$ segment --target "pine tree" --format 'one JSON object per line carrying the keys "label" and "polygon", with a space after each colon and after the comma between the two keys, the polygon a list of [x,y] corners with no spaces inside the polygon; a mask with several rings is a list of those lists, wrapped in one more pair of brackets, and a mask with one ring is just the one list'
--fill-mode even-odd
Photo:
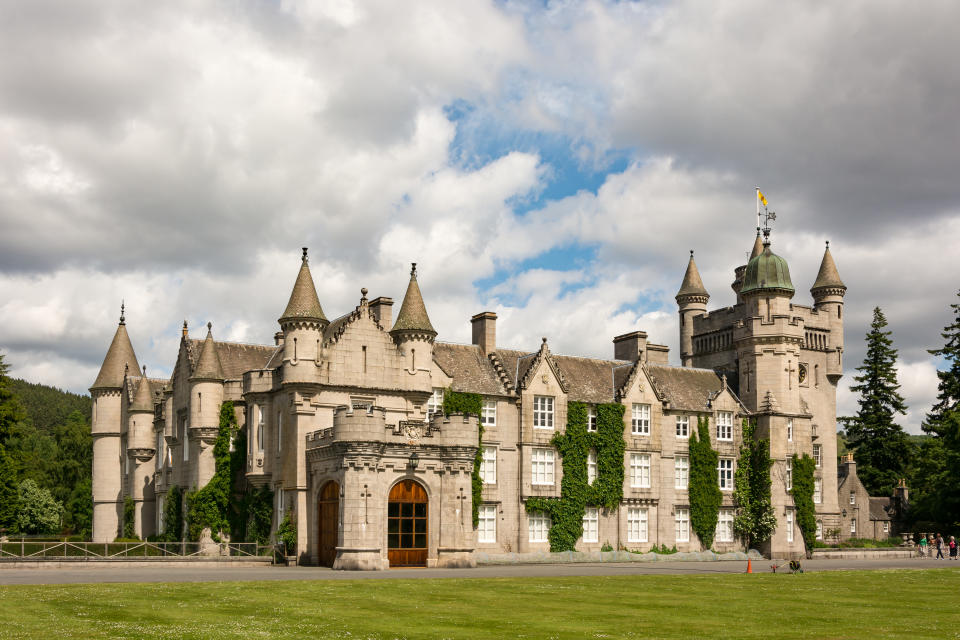
{"label": "pine tree", "polygon": [[894,420],[897,413],[905,415],[907,408],[900,393],[895,364],[898,356],[889,332],[884,330],[888,322],[878,306],[874,310],[870,330],[866,333],[867,351],[863,364],[856,369],[861,374],[853,378],[857,384],[850,389],[860,394],[859,409],[855,416],[842,418],[850,448],[854,450],[858,476],[869,493],[875,495],[891,495],[899,478],[905,477],[912,455],[912,448],[904,431]]}
{"label": "pine tree", "polygon": [[938,370],[937,375],[939,380],[937,400],[923,427],[924,431],[934,436],[931,449],[940,452],[938,474],[913,480],[924,484],[920,494],[930,494],[930,516],[943,523],[960,523],[960,496],[956,490],[946,490],[947,487],[953,487],[960,476],[960,302],[949,305],[954,313],[953,322],[945,327],[941,335],[945,341],[943,348],[932,350],[928,352],[943,359],[947,366],[945,370]]}
{"label": "pine tree", "polygon": [[0,353],[0,529],[11,531],[16,527],[16,519],[19,502],[16,467],[16,461],[7,450],[8,442],[20,423],[24,420],[26,415],[16,396],[12,392],[7,375],[8,367]]}

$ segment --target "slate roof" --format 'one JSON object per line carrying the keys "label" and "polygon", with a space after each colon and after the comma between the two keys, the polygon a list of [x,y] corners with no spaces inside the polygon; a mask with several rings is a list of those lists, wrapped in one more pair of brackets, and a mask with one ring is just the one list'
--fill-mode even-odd
{"label": "slate roof", "polygon": [[675,409],[693,411],[707,411],[706,401],[713,398],[724,387],[721,379],[713,370],[694,368],[647,364],[647,370],[653,384],[659,392],[662,399],[670,403],[670,408]]}
{"label": "slate roof", "polygon": [[141,377],[137,383],[137,388],[132,402],[130,406],[130,411],[142,411],[153,412],[153,395],[151,392],[151,386],[149,382],[145,377]]}
{"label": "slate roof", "polygon": [[453,379],[452,384],[452,390],[490,395],[504,395],[509,392],[503,387],[493,366],[477,345],[465,345],[437,342],[434,346],[434,359],[443,371]]}
{"label": "slate roof", "polygon": [[846,288],[840,277],[828,245],[825,250],[817,277],[814,284],[811,288],[811,292],[821,288]]}
{"label": "slate roof", "polygon": [[689,262],[680,288],[676,296],[695,295],[706,296],[708,293],[705,288],[693,257],[693,252],[691,251]]}
{"label": "slate roof", "polygon": [[500,360],[503,366],[511,387],[516,388],[519,380],[523,378],[536,356],[536,352],[521,351],[506,349],[498,349],[494,351]]}
{"label": "slate roof", "polygon": [[414,263],[411,272],[410,280],[402,303],[393,326],[390,332],[405,331],[422,331],[437,334],[429,319],[421,293],[418,285],[416,271],[416,264]]}
{"label": "slate roof", "polygon": [[326,320],[317,295],[316,290],[308,264],[306,248],[304,249],[301,266],[286,308],[281,317],[280,322],[295,319]]}
{"label": "slate roof", "polygon": [[619,361],[603,360],[572,356],[552,355],[551,357],[564,375],[569,400],[596,404],[613,402],[615,393],[614,376],[615,368],[626,363]]}
{"label": "slate roof", "polygon": [[869,502],[870,520],[892,520],[894,506],[892,498],[888,497],[870,497]]}
{"label": "slate roof", "polygon": [[225,378],[215,341],[213,340],[211,326],[208,322],[208,333],[203,343],[197,363],[190,378],[218,380],[222,380]]}
{"label": "slate roof", "polygon": [[[149,389],[150,404],[149,409],[153,411],[153,403],[162,397],[163,392],[169,382],[168,380],[151,378],[147,378]],[[143,377],[131,377],[127,386],[127,399],[131,406],[133,405],[140,389],[142,383]]]}
{"label": "slate roof", "polygon": [[[230,342],[214,341],[223,373],[224,379],[240,379],[245,371],[269,368],[268,363],[276,352],[282,352],[282,348],[274,345],[256,345]],[[189,339],[187,345],[191,368],[192,372],[196,368],[204,341],[197,339]]]}
{"label": "slate roof", "polygon": [[122,321],[118,326],[113,339],[105,357],[97,377],[91,389],[110,388],[117,389],[123,387],[125,374],[129,364],[129,371],[134,374],[141,370],[124,324]]}

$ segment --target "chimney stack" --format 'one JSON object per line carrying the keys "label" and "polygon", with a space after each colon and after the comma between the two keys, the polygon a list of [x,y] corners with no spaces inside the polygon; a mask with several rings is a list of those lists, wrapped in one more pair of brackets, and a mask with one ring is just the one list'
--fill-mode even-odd
{"label": "chimney stack", "polygon": [[496,350],[496,323],[497,313],[487,311],[476,314],[471,318],[472,330],[472,344],[480,346],[482,353],[487,355]]}
{"label": "chimney stack", "polygon": [[370,308],[378,324],[382,327],[384,331],[390,331],[392,327],[392,313],[393,299],[389,297],[379,297],[370,302]]}
{"label": "chimney stack", "polygon": [[636,331],[620,335],[613,338],[615,359],[635,362],[639,360],[645,362],[647,343],[647,334],[643,331]]}

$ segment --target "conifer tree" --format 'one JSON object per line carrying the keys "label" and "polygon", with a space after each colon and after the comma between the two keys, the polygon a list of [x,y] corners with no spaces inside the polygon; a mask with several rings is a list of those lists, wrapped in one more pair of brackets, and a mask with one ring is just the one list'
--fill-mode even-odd
{"label": "conifer tree", "polygon": [[854,377],[856,384],[850,389],[860,394],[859,409],[855,416],[840,419],[845,425],[849,448],[854,450],[858,476],[869,494],[885,496],[892,493],[898,479],[904,477],[911,459],[912,450],[904,430],[894,421],[897,413],[905,415],[907,408],[900,393],[895,366],[897,355],[889,331],[883,331],[888,322],[880,308],[876,307],[873,312],[873,319],[866,335],[867,351],[864,363],[856,369],[861,374]]}
{"label": "conifer tree", "polygon": [[690,517],[691,525],[705,549],[710,549],[714,539],[722,496],[719,488],[717,471],[719,456],[711,447],[707,418],[699,417],[697,432],[691,434],[689,445],[689,454],[690,462],[688,491],[690,504]]}
{"label": "conifer tree", "polygon": [[960,494],[952,489],[960,476],[960,303],[950,304],[954,314],[953,322],[945,327],[941,335],[945,341],[943,347],[928,352],[943,359],[947,365],[945,370],[938,370],[937,375],[939,379],[937,401],[923,426],[924,431],[935,437],[928,448],[938,453],[933,475],[915,479],[923,483],[921,495],[928,494],[931,503],[929,516],[943,523],[960,523]]}
{"label": "conifer tree", "polygon": [[21,405],[10,387],[9,380],[7,376],[8,366],[0,353],[0,529],[13,530],[16,526],[16,520],[19,501],[15,461],[8,452],[6,447],[18,424],[25,419],[25,413]]}

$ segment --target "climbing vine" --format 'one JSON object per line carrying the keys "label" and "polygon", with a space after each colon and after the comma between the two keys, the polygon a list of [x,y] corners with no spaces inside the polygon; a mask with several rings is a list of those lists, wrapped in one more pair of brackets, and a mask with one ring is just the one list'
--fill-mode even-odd
{"label": "climbing vine", "polygon": [[689,445],[690,468],[689,480],[690,519],[692,528],[699,538],[704,548],[709,549],[712,545],[715,534],[722,497],[718,484],[717,471],[719,456],[712,448],[710,442],[709,423],[706,417],[700,416],[698,420],[698,433],[691,434]]}
{"label": "climbing vine", "polygon": [[[602,404],[597,406],[597,432],[588,432],[588,406],[580,402],[570,402],[567,406],[567,424],[564,433],[556,433],[550,441],[562,458],[561,498],[528,498],[525,505],[527,512],[546,512],[551,518],[552,524],[549,534],[550,547],[553,552],[573,550],[582,533],[584,511],[587,504],[612,510],[618,508],[623,496],[625,442],[623,436],[623,420],[624,406],[620,404]],[[597,477],[591,486],[587,481],[587,459],[591,448],[597,452]]]}
{"label": "climbing vine", "polygon": [[[476,393],[458,392],[447,389],[444,395],[443,410],[446,415],[453,413],[471,414],[480,417],[483,403],[482,395]],[[479,523],[479,508],[482,501],[482,489],[483,483],[480,473],[483,453],[482,442],[484,431],[483,425],[478,423],[478,449],[475,455],[471,482],[472,504],[472,516],[473,528],[476,529]]]}
{"label": "climbing vine", "polygon": [[756,544],[765,542],[769,539],[776,527],[776,520],[771,501],[771,482],[769,473],[773,463],[769,453],[769,440],[755,438],[756,423],[745,419],[742,422],[743,437],[735,474],[734,502],[737,510],[734,519],[734,532],[749,548]]}
{"label": "climbing vine", "polygon": [[170,542],[178,542],[182,539],[183,525],[183,490],[177,485],[172,485],[167,493],[164,505],[164,521],[165,525],[162,540]]}
{"label": "climbing vine", "polygon": [[793,475],[793,483],[791,491],[796,509],[797,525],[800,529],[807,553],[809,554],[814,545],[816,533],[816,517],[813,499],[815,461],[805,453],[801,456],[792,455]]}
{"label": "climbing vine", "polygon": [[123,538],[128,539],[136,539],[135,526],[135,503],[132,497],[126,495],[124,499],[123,520]]}
{"label": "climbing vine", "polygon": [[189,540],[198,541],[204,528],[210,528],[213,541],[220,542],[220,533],[229,530],[230,523],[228,518],[230,506],[232,485],[230,440],[237,427],[233,401],[226,401],[221,406],[218,434],[213,449],[215,464],[215,474],[203,488],[187,494],[187,527]]}

